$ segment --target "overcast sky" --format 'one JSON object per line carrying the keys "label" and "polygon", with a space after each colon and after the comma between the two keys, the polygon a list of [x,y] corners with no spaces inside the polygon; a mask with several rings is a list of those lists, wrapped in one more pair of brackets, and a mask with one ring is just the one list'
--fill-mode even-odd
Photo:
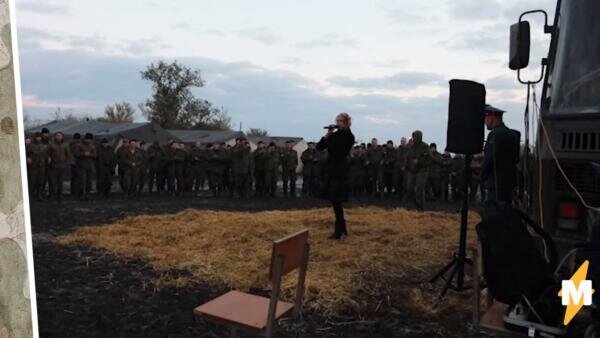
{"label": "overcast sky", "polygon": [[[353,117],[353,130],[359,140],[367,141],[372,137],[396,141],[416,129],[423,129],[425,141],[445,145],[449,80],[453,78],[471,79],[486,84],[488,103],[508,110],[507,120],[512,128],[522,129],[525,88],[517,83],[516,74],[507,68],[509,27],[523,10],[542,8],[553,14],[555,3],[549,0],[447,0],[415,1],[340,0],[198,1],[111,0],[97,1],[65,0],[16,0],[18,33],[24,112],[31,119],[50,120],[57,108],[79,115],[100,116],[107,104],[125,100],[136,106],[151,95],[150,86],[140,78],[140,71],[152,62],[177,60],[201,71],[207,86],[194,91],[196,95],[226,109],[231,117],[234,129],[257,127],[267,129],[271,135],[300,136],[310,140],[319,138],[323,125],[330,123],[337,112],[346,111]],[[538,66],[540,56],[547,54],[547,40],[533,21],[532,66]],[[531,77],[537,76],[538,68],[532,68]],[[145,120],[138,112],[137,121]]]}

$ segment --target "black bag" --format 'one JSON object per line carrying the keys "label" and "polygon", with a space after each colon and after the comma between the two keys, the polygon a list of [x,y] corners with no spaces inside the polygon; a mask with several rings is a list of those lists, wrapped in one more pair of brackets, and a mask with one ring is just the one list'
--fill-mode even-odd
{"label": "black bag", "polygon": [[[489,203],[482,214],[482,221],[475,227],[482,247],[483,275],[486,281],[491,295],[501,302],[512,305],[519,301],[522,295],[526,296],[529,300],[536,300],[546,291],[556,284],[553,277],[553,272],[556,267],[558,256],[552,239],[523,212],[509,205],[502,203]],[[528,229],[528,225],[543,238],[551,257],[547,261],[542,252],[537,248],[533,238]]]}

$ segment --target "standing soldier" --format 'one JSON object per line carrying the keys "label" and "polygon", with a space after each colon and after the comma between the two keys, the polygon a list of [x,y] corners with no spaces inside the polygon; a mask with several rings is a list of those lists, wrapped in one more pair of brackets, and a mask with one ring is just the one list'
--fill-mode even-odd
{"label": "standing soldier", "polygon": [[[385,148],[383,152],[382,162],[382,187],[386,187],[385,188],[387,195],[392,195],[394,188],[394,178],[393,180],[394,172],[394,168],[395,160],[397,155],[396,150],[394,147],[393,141],[388,140]],[[381,188],[381,193],[383,193],[385,189]]]}
{"label": "standing soldier", "polygon": [[101,141],[100,146],[97,152],[98,158],[98,194],[104,197],[109,197],[111,191],[112,185],[113,174],[114,174],[116,162],[115,158],[116,158],[114,150],[107,139],[103,138]]}
{"label": "standing soldier", "polygon": [[298,156],[297,152],[293,148],[296,142],[289,140],[285,142],[285,147],[281,155],[282,179],[284,196],[288,196],[288,189],[291,197],[296,197],[296,171],[298,164]]}
{"label": "standing soldier", "polygon": [[92,179],[95,175],[96,160],[97,156],[95,145],[93,143],[93,136],[90,132],[85,135],[84,141],[80,143],[75,149],[75,156],[77,160],[77,175],[81,192],[81,199],[87,200],[91,191],[92,183]]}
{"label": "standing soldier", "polygon": [[267,148],[267,152],[265,158],[265,185],[266,191],[271,197],[275,197],[275,194],[277,186],[277,182],[279,162],[279,156],[277,148],[275,143],[271,142]]}
{"label": "standing soldier", "polygon": [[142,163],[143,159],[138,147],[136,139],[130,140],[126,151],[124,154],[123,164],[124,168],[124,184],[126,195],[128,198],[132,197],[137,194],[137,190],[139,179],[139,173]]}
{"label": "standing soldier", "polygon": [[367,152],[368,178],[367,177],[369,188],[368,192],[373,194],[373,196],[379,196],[383,189],[383,185],[382,178],[383,174],[382,170],[383,154],[383,150],[378,144],[378,140],[375,138],[373,138]]}
{"label": "standing soldier", "polygon": [[43,196],[43,184],[45,175],[46,159],[46,146],[42,144],[41,132],[36,132],[33,144],[29,138],[29,143],[26,147],[28,176],[29,178],[29,189],[31,196],[33,196],[36,201],[40,201]]}
{"label": "standing soldier", "polygon": [[471,171],[472,173],[470,185],[470,191],[469,198],[472,203],[476,200],[477,192],[481,190],[481,202],[485,201],[485,193],[483,187],[481,183],[481,176],[483,161],[483,154],[475,154],[471,163]]}
{"label": "standing soldier", "polygon": [[308,147],[301,155],[301,161],[303,164],[303,176],[302,191],[302,195],[309,195],[313,196],[313,190],[314,184],[316,177],[316,171],[318,164],[320,156],[319,152],[316,150],[316,146],[314,142],[309,142]]}
{"label": "standing soldier", "polygon": [[233,183],[232,168],[231,149],[231,145],[225,145],[225,143],[221,143],[221,150],[223,150],[224,160],[224,168],[222,181],[224,186],[228,191],[231,198],[233,195]]}
{"label": "standing soldier", "polygon": [[190,154],[191,168],[191,179],[194,184],[194,190],[197,196],[199,196],[201,191],[204,187],[204,183],[206,179],[207,153],[202,144],[200,140],[198,140],[193,147],[189,153]]}
{"label": "standing soldier", "polygon": [[184,144],[174,142],[173,144],[174,148],[173,149],[171,165],[169,167],[169,176],[170,184],[173,185],[175,179],[177,183],[176,188],[177,186],[176,196],[183,196],[184,194],[185,185],[184,166],[187,155]]}
{"label": "standing soldier", "polygon": [[452,200],[456,202],[462,200],[462,191],[464,176],[464,163],[465,159],[464,155],[460,154],[455,154],[452,160],[451,165],[451,182]]}
{"label": "standing soldier", "polygon": [[208,159],[209,185],[214,197],[219,197],[223,190],[223,180],[225,167],[227,159],[227,156],[224,149],[221,149],[221,145],[218,143],[214,143],[210,148],[208,155]]}
{"label": "standing soldier", "polygon": [[399,199],[402,199],[405,187],[405,183],[406,177],[403,167],[406,160],[406,156],[408,148],[407,143],[407,139],[403,136],[400,141],[400,144],[396,150],[396,156],[394,166],[394,176],[393,176],[395,192]]}
{"label": "standing soldier", "polygon": [[62,199],[63,183],[67,173],[70,164],[71,154],[68,145],[64,141],[64,135],[60,132],[56,132],[54,136],[54,142],[47,147],[47,162],[49,170],[49,175],[50,197],[55,197],[59,203]]}
{"label": "standing soldier", "polygon": [[364,148],[358,145],[354,147],[354,148],[350,155],[348,173],[350,190],[353,196],[360,196],[363,194],[365,186],[366,168],[366,158]]}
{"label": "standing soldier", "polygon": [[234,192],[237,192],[240,198],[246,198],[248,189],[248,178],[250,171],[250,161],[251,153],[249,145],[244,137],[240,137],[231,151],[232,170],[234,185]]}
{"label": "standing soldier", "polygon": [[512,195],[517,183],[517,165],[519,161],[520,145],[520,133],[514,130],[509,129],[503,122],[503,111],[486,104],[485,113],[485,125],[490,132],[485,143],[484,154],[484,158],[482,166],[481,180],[487,190],[486,195],[486,201],[500,201],[510,204],[512,201]]}
{"label": "standing soldier", "polygon": [[125,186],[125,170],[126,166],[125,162],[125,158],[130,147],[128,138],[122,138],[121,142],[121,146],[117,149],[116,154],[116,159],[118,167],[119,184],[122,192],[126,195],[128,192]]}
{"label": "standing soldier", "polygon": [[408,197],[412,199],[416,206],[417,210],[422,211],[424,210],[425,198],[425,192],[427,180],[428,170],[431,159],[430,151],[428,145],[422,141],[423,136],[421,131],[413,131],[412,137],[413,143],[408,150],[404,167],[407,171],[407,189]]}
{"label": "standing soldier", "polygon": [[452,157],[450,153],[446,150],[442,156],[442,167],[440,185],[441,183],[440,195],[442,200],[446,202],[449,201],[449,187],[451,171],[452,161]]}
{"label": "standing soldier", "polygon": [[[71,194],[77,196],[81,196],[83,190],[82,183],[80,176],[81,165],[77,156],[72,156],[70,166],[70,190]],[[69,149],[71,154],[75,155],[79,146],[82,142],[80,133],[74,133],[73,138],[69,143]]]}
{"label": "standing soldier", "polygon": [[141,160],[139,171],[139,178],[137,186],[138,195],[142,193],[144,187],[148,176],[148,163],[147,152],[145,148],[146,143],[142,140],[137,147]]}
{"label": "standing soldier", "polygon": [[[42,128],[41,133],[41,142],[43,146],[45,152],[47,152],[47,150],[51,142],[49,129],[45,128]],[[45,190],[48,185],[48,194],[50,194],[49,182],[50,170],[49,165],[46,160],[45,162],[44,179],[43,178],[42,189],[42,194]]]}
{"label": "standing soldier", "polygon": [[431,163],[429,167],[429,170],[427,182],[427,190],[431,192],[433,200],[439,200],[441,196],[441,182],[442,178],[443,162],[442,156],[437,150],[437,146],[435,143],[431,143],[430,148],[429,146],[431,157]]}
{"label": "standing soldier", "polygon": [[160,193],[165,188],[160,186],[160,179],[162,168],[162,163],[164,159],[164,152],[160,145],[158,141],[154,141],[147,151],[148,180],[147,179],[149,193],[153,193],[155,185],[158,192]]}
{"label": "standing soldier", "polygon": [[257,144],[257,148],[252,155],[254,166],[255,196],[264,196],[265,192],[265,162],[266,150],[265,145],[263,141],[259,141]]}

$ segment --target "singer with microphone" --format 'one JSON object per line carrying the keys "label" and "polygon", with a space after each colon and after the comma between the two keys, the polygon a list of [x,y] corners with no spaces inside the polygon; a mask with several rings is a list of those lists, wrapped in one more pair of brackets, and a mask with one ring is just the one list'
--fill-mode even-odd
{"label": "singer with microphone", "polygon": [[326,135],[321,138],[317,145],[319,151],[328,150],[328,156],[324,165],[323,180],[321,190],[321,195],[325,198],[331,201],[335,217],[335,225],[334,232],[329,238],[334,240],[338,240],[343,236],[348,234],[344,217],[344,213],[342,203],[346,201],[348,197],[347,174],[347,166],[346,159],[351,149],[355,142],[355,138],[350,129],[351,123],[351,117],[346,113],[340,113],[336,118],[335,124],[324,127],[327,131]]}

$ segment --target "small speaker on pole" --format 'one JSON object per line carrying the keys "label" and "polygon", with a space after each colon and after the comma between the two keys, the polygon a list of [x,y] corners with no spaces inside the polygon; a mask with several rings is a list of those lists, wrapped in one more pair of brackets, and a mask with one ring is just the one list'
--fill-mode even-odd
{"label": "small speaker on pole", "polygon": [[452,79],[449,83],[450,85],[449,109],[447,133],[447,145],[446,149],[450,152],[468,155],[479,153],[483,150],[484,136],[484,115],[486,91],[484,85],[473,81]]}

